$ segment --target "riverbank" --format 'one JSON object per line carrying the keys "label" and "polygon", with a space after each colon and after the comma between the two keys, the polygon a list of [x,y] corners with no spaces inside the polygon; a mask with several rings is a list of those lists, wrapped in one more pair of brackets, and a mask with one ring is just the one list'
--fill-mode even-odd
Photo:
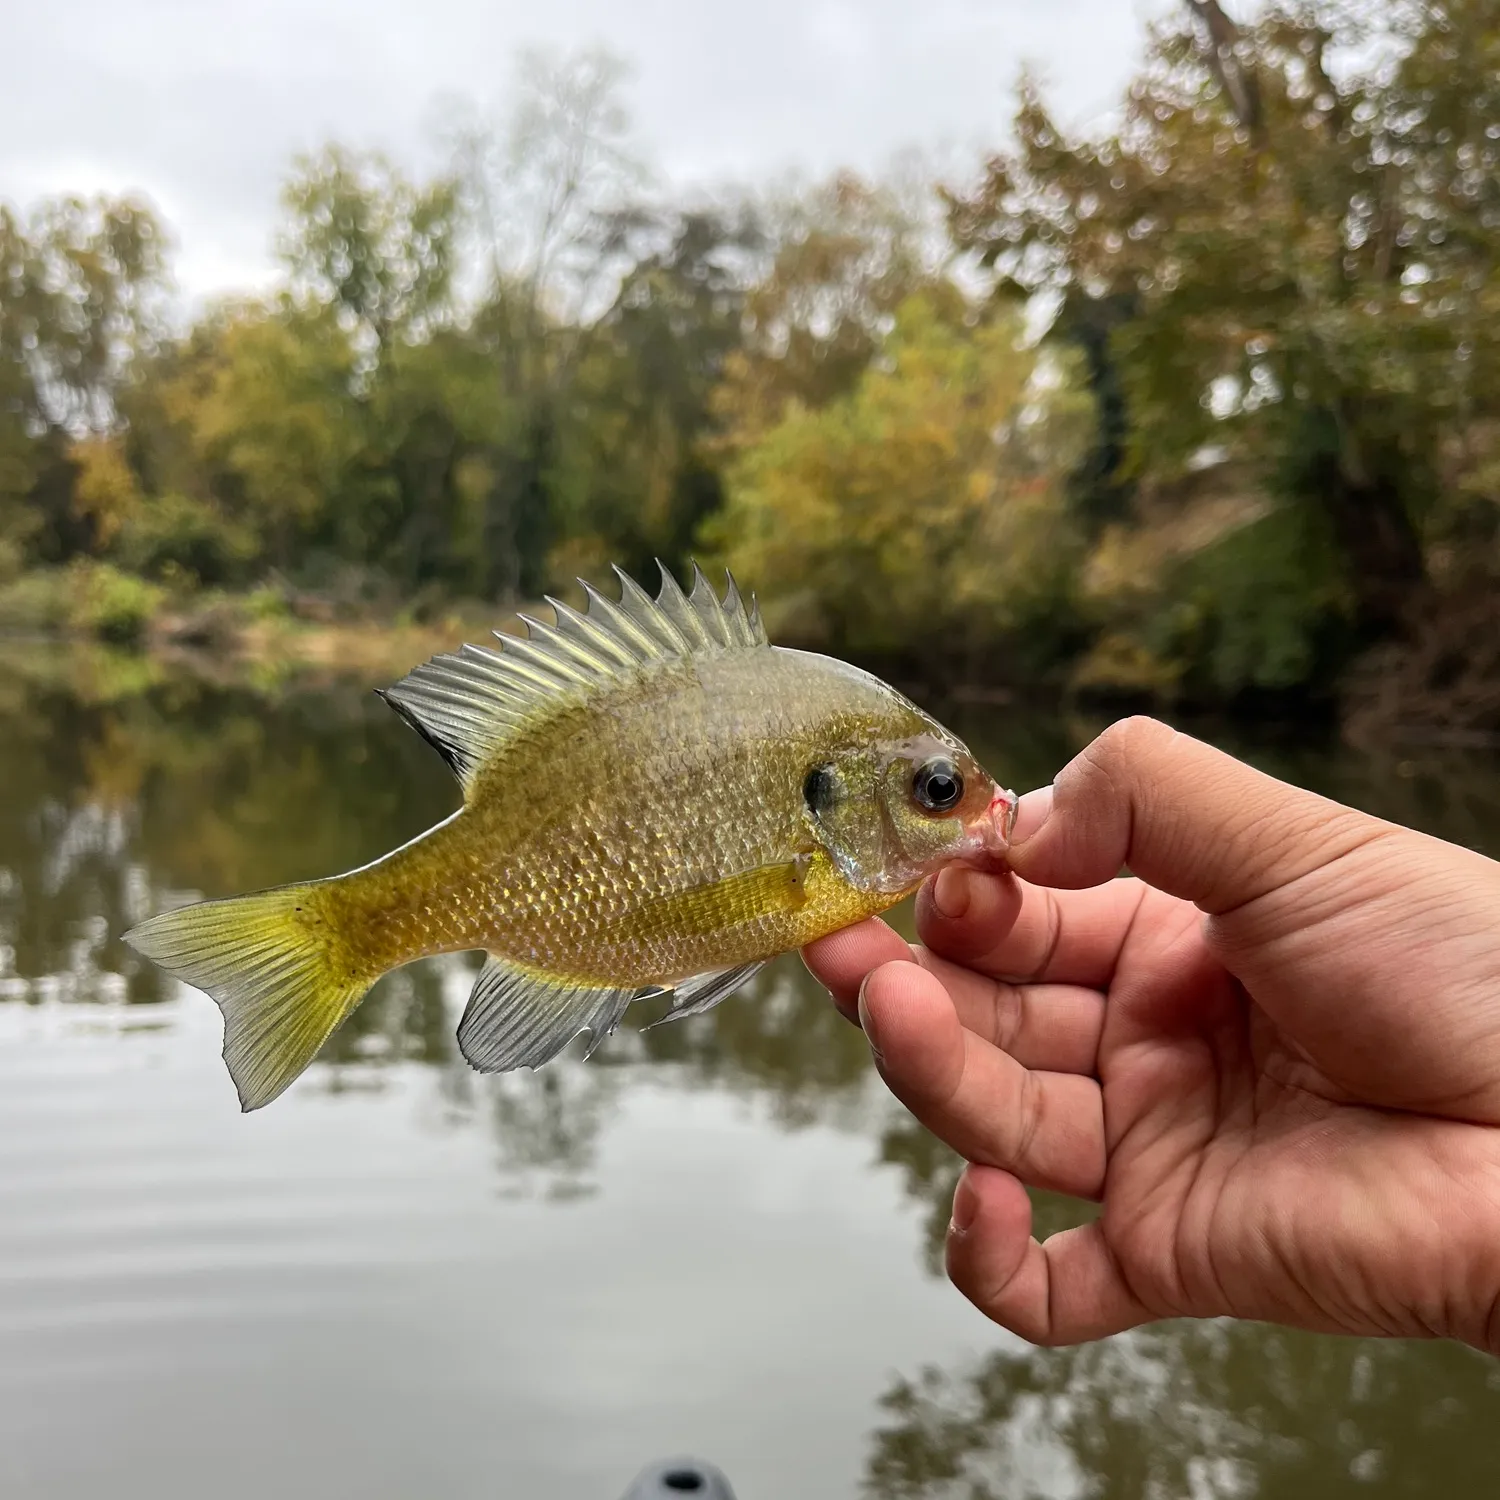
{"label": "riverbank", "polygon": [[[0,641],[51,657],[93,652],[106,668],[84,674],[127,686],[151,678],[153,663],[171,664],[205,680],[273,687],[293,679],[388,685],[434,655],[522,629],[515,608],[476,600],[412,602],[308,593],[274,580],[242,592],[171,590],[103,564],[82,561],[65,568],[31,571],[0,585]],[[1045,673],[1027,675],[1024,650],[995,649],[965,668],[949,659],[947,677],[920,653],[899,659],[875,658],[820,637],[803,639],[778,630],[778,643],[829,652],[864,666],[935,709],[984,706],[1034,712],[1038,706],[1104,720],[1133,712],[1203,715],[1217,721],[1341,730],[1345,739],[1364,748],[1405,743],[1475,748],[1500,747],[1500,632],[1494,623],[1494,585],[1481,578],[1464,590],[1426,596],[1401,636],[1350,660],[1342,673],[1318,684],[1205,693],[1189,674],[1142,674],[1132,661],[1110,671],[1107,652],[1096,649]],[[527,614],[550,620],[549,605],[521,605]]]}
{"label": "riverbank", "polygon": [[104,564],[76,563],[70,567],[28,572],[0,587],[0,637],[11,649],[32,644],[51,658],[99,653],[175,662],[202,677],[275,680],[290,675],[328,675],[374,683],[393,681],[434,654],[515,626],[515,613],[472,601],[450,605],[421,616],[409,608],[310,594],[272,582],[244,591],[170,590]]}

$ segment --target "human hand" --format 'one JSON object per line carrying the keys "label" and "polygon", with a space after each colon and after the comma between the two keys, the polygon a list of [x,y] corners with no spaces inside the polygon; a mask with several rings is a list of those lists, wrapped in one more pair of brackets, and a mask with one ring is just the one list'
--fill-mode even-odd
{"label": "human hand", "polygon": [[[805,960],[847,1016],[863,1026],[887,1086],[925,1124],[970,1162],[957,1188],[946,1253],[951,1280],[992,1319],[1038,1345],[1079,1343],[1160,1318],[1231,1315],[1347,1334],[1451,1337],[1500,1354],[1500,864],[1283,784],[1152,720],[1131,719],[1102,734],[1045,789],[1023,799],[1010,860],[1014,877],[949,866],[918,896],[918,949],[875,919],[810,946]],[[1037,1243],[1024,1184],[1103,1201],[1099,1219]]]}

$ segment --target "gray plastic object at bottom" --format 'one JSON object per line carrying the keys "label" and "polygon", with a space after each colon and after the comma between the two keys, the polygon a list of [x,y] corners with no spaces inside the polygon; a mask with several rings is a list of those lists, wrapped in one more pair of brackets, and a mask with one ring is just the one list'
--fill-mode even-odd
{"label": "gray plastic object at bottom", "polygon": [[735,1500],[731,1486],[722,1472],[711,1464],[692,1458],[681,1458],[653,1464],[641,1473],[625,1493],[621,1500]]}

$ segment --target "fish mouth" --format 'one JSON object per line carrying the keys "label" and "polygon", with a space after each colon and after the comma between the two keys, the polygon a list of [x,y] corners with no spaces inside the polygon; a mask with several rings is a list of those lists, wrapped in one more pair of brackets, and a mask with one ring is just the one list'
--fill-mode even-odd
{"label": "fish mouth", "polygon": [[1017,811],[1018,797],[1013,792],[997,787],[993,797],[983,813],[970,824],[967,830],[965,862],[984,869],[996,870],[1007,868],[1007,856]]}

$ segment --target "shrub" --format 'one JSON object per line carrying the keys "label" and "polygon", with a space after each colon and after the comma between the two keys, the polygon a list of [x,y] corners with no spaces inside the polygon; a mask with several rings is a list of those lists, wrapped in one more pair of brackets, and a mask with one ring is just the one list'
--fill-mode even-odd
{"label": "shrub", "polygon": [[115,644],[136,644],[142,639],[151,620],[164,601],[165,593],[160,587],[105,563],[78,564],[70,570],[71,596],[68,624],[74,629]]}
{"label": "shrub", "polygon": [[248,529],[223,517],[213,506],[187,496],[171,493],[154,497],[138,508],[122,526],[112,552],[124,567],[147,578],[205,586],[221,585],[241,579],[258,552],[257,540]]}

